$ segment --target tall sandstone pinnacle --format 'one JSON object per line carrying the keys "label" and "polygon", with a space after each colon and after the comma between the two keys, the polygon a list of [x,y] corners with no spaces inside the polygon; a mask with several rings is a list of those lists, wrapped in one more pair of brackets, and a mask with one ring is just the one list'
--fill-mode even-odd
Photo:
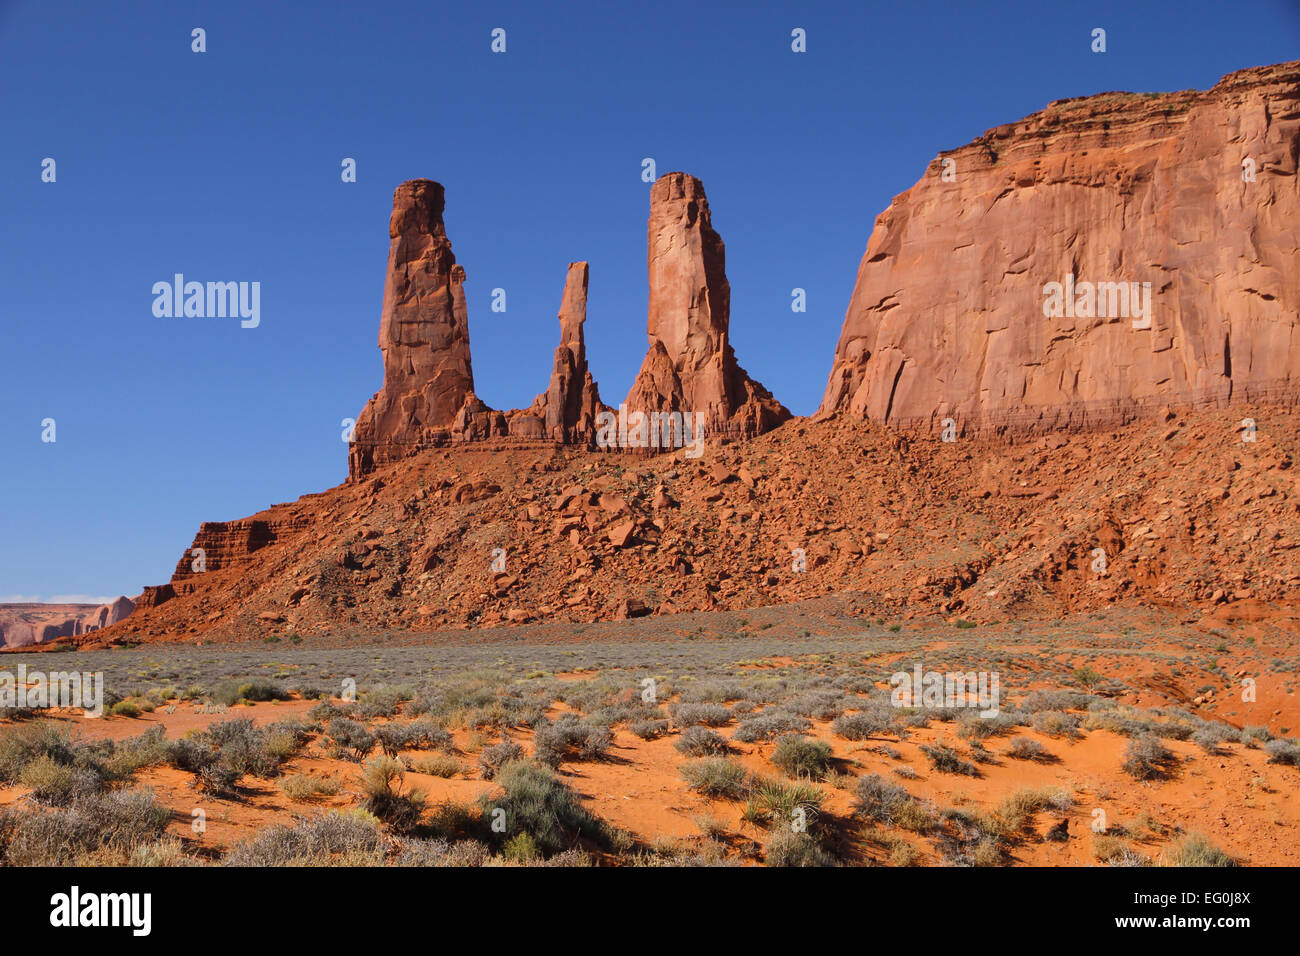
{"label": "tall sandstone pinnacle", "polygon": [[[558,320],[560,324],[560,345],[555,349],[551,379],[546,392],[539,395],[528,413],[538,421],[537,429],[545,437],[566,444],[591,444],[595,435],[595,416],[603,409],[596,384],[587,364],[583,328],[585,323],[589,269],[586,261],[569,263]],[[517,434],[516,420],[511,421],[511,434]]]}
{"label": "tall sandstone pinnacle", "polygon": [[463,286],[465,270],[457,264],[443,223],[444,189],[440,183],[419,179],[400,184],[395,191],[390,226],[390,246],[379,337],[384,367],[384,385],[367,404],[357,419],[349,452],[349,476],[355,480],[380,465],[400,459],[430,445],[446,444],[455,421],[473,392],[467,309]]}
{"label": "tall sandstone pinnacle", "polygon": [[706,432],[748,437],[768,431],[790,417],[790,413],[740,367],[728,339],[730,312],[730,288],[725,273],[725,246],[714,227],[702,182],[691,175],[674,171],[661,177],[652,185],[648,235],[649,306],[647,328],[650,348],[625,402],[630,412],[688,411],[704,417]]}
{"label": "tall sandstone pinnacle", "polygon": [[[1067,428],[1166,403],[1206,403],[1287,391],[1300,379],[1300,190],[1296,173],[1300,139],[1300,61],[1230,73],[1210,90],[1151,95],[1116,93],[1058,101],[1019,122],[992,129],[966,147],[940,154],[922,179],[879,216],[860,265],[820,412],[930,429],[949,416],[971,431]],[[1085,283],[1150,283],[1151,322],[1122,315],[1110,288],[1095,303],[1046,316],[1047,284],[1072,282],[1086,295]]]}

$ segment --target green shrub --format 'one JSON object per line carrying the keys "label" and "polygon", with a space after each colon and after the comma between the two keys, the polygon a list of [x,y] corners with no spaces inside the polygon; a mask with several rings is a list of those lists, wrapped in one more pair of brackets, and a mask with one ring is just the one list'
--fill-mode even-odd
{"label": "green shrub", "polygon": [[826,867],[837,866],[838,862],[832,854],[826,851],[814,837],[807,832],[797,832],[784,828],[775,830],[764,847],[764,865],[771,867]]}
{"label": "green shrub", "polygon": [[1165,866],[1188,867],[1234,867],[1239,864],[1227,853],[1214,845],[1202,834],[1194,832],[1186,835],[1174,843],[1165,851],[1164,862]]}
{"label": "green shrub", "polygon": [[832,755],[832,746],[826,742],[792,735],[779,738],[771,758],[773,764],[791,777],[823,778],[831,767]]}
{"label": "green shrub", "polygon": [[962,759],[957,751],[941,743],[919,745],[919,749],[926,755],[932,768],[940,772],[966,775],[971,776],[979,776],[979,770],[974,764]]}
{"label": "green shrub", "polygon": [[368,813],[357,811],[335,811],[289,825],[277,824],[261,829],[250,839],[232,847],[223,860],[224,865],[261,867],[300,865],[322,866],[337,862],[378,864],[382,859],[381,844],[382,838],[377,819]]}
{"label": "green shrub", "polygon": [[1121,770],[1139,780],[1152,780],[1163,779],[1169,775],[1174,762],[1174,755],[1153,734],[1144,734],[1129,740]]}
{"label": "green shrub", "polygon": [[684,765],[681,771],[690,788],[707,797],[737,800],[744,796],[749,789],[750,775],[743,765],[731,759],[714,757],[693,761]]}
{"label": "green shrub", "polygon": [[500,796],[485,794],[479,800],[484,819],[492,819],[495,810],[503,811],[508,836],[493,835],[503,841],[520,833],[528,833],[544,855],[554,854],[574,844],[578,838],[586,838],[603,847],[610,844],[612,833],[608,825],[581,806],[573,792],[560,781],[549,768],[531,761],[518,760],[505,765],[497,775],[496,782],[505,792]]}
{"label": "green shrub", "polygon": [[299,802],[306,802],[318,799],[337,795],[341,789],[341,784],[336,780],[318,777],[308,774],[300,774],[285,778],[280,785],[284,793],[292,800]]}
{"label": "green shrub", "polygon": [[724,756],[730,752],[730,747],[726,739],[716,732],[702,726],[691,726],[686,729],[674,744],[675,749],[690,757]]}
{"label": "green shrub", "polygon": [[524,755],[524,748],[513,740],[505,740],[495,745],[485,748],[480,755],[479,765],[483,779],[491,780],[500,768],[512,761],[521,759]]}

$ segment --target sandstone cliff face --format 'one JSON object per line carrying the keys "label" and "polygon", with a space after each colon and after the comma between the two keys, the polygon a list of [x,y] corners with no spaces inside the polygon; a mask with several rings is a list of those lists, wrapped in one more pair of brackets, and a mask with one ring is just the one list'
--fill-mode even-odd
{"label": "sandstone cliff face", "polygon": [[401,184],[395,192],[390,225],[390,247],[379,336],[384,366],[384,383],[357,419],[349,455],[349,474],[355,479],[379,465],[401,459],[423,448],[447,443],[450,429],[473,390],[467,310],[463,287],[465,270],[457,265],[443,222],[444,188],[431,180],[414,180]]}
{"label": "sandstone cliff face", "polygon": [[661,176],[652,186],[647,259],[650,290],[647,327],[650,348],[625,402],[629,411],[648,413],[668,411],[690,412],[704,417],[706,432],[749,437],[768,430],[790,417],[790,413],[740,367],[729,343],[730,289],[725,272],[725,245],[715,229],[701,180],[678,171]]}
{"label": "sandstone cliff face", "polygon": [[[939,155],[924,177],[879,216],[860,267],[820,411],[931,430],[949,416],[966,432],[1054,429],[1122,418],[1162,404],[1204,404],[1290,392],[1300,374],[1300,286],[1295,282],[1300,244],[1300,195],[1296,173],[1300,131],[1300,66],[1299,62],[1232,73],[1210,90],[1163,94],[1109,94],[1057,102],[1019,122],[995,128],[965,147]],[[1140,292],[1149,282],[1150,316],[1122,303],[1124,292]]]}
{"label": "sandstone cliff face", "polygon": [[80,636],[112,625],[126,619],[137,606],[132,600],[123,596],[105,605],[28,603],[0,605],[0,647],[20,647],[43,643],[62,637]]}

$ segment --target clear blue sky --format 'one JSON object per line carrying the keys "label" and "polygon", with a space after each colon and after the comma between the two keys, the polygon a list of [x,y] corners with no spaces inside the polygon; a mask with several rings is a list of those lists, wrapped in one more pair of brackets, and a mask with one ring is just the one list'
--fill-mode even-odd
{"label": "clear blue sky", "polygon": [[[525,407],[546,384],[559,331],[555,316],[568,261],[591,261],[587,350],[604,399],[624,397],[645,352],[647,186],[640,178],[642,158],[702,177],[728,254],[733,341],[742,364],[798,415],[818,405],[858,264],[876,215],[919,178],[934,155],[1061,98],[1107,91],[1205,88],[1231,70],[1300,57],[1300,0],[1141,2],[763,2],[413,3],[0,2],[0,400],[0,598],[130,594],[166,579],[201,521],[232,519],[337,483],[347,475],[340,420],[356,415],[382,381],[377,340],[392,190],[402,180],[428,176],[447,186],[447,231],[466,270],[476,391],[495,408]],[[241,330],[236,319],[155,318],[151,286],[179,271],[193,279],[261,282],[261,327]],[[791,314],[791,288],[807,289],[807,315]],[[358,160],[358,183],[340,182],[342,158]],[[1107,29],[1108,52],[1090,52],[1092,28]],[[191,28],[206,29],[207,53],[191,53]],[[507,312],[489,310],[492,288],[507,289]],[[807,53],[790,51],[793,28],[807,30]],[[494,27],[506,29],[507,53],[490,52]],[[41,183],[43,158],[56,159],[57,182]],[[56,419],[57,442],[41,442],[43,418]]]}

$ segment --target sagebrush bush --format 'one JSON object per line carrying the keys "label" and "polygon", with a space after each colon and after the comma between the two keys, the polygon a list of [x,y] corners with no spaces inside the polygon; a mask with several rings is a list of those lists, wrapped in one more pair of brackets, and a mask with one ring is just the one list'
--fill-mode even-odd
{"label": "sagebrush bush", "polygon": [[16,866],[62,866],[97,863],[124,863],[135,847],[158,840],[171,814],[169,810],[156,802],[151,792],[140,790],[117,790],[77,798],[67,807],[13,813],[0,828],[6,831],[4,863]]}
{"label": "sagebrush bush", "polygon": [[304,802],[337,795],[341,789],[341,784],[336,780],[319,777],[309,774],[300,774],[285,778],[280,784],[281,789],[291,799],[298,802]]}
{"label": "sagebrush bush", "polygon": [[892,721],[888,715],[872,711],[863,711],[856,713],[843,715],[835,719],[831,725],[832,732],[845,739],[853,741],[861,741],[885,732],[890,728]]}
{"label": "sagebrush bush", "polygon": [[1293,740],[1287,739],[1275,739],[1267,742],[1263,748],[1269,756],[1269,762],[1283,764],[1300,767],[1300,744]]}
{"label": "sagebrush bush", "polygon": [[562,714],[554,723],[538,725],[534,732],[534,758],[555,769],[565,759],[597,759],[604,756],[613,739],[612,732],[607,728],[596,726],[571,713]]}
{"label": "sagebrush bush", "polygon": [[628,730],[635,735],[645,740],[657,739],[668,732],[671,725],[668,719],[649,719],[636,721],[629,725]]}
{"label": "sagebrush bush", "polygon": [[779,737],[771,759],[773,764],[791,777],[823,778],[830,769],[833,751],[831,745],[823,741],[791,735]]}
{"label": "sagebrush bush", "polygon": [[1182,837],[1165,850],[1163,859],[1164,865],[1180,867],[1235,867],[1239,864],[1227,853],[1211,843],[1204,834],[1193,832]]}
{"label": "sagebrush bush", "polygon": [[479,763],[483,779],[491,780],[499,769],[509,762],[520,759],[524,756],[525,752],[523,747],[513,740],[506,740],[486,748],[481,753]]}
{"label": "sagebrush bush", "polygon": [[765,711],[741,721],[732,738],[739,742],[751,743],[766,740],[770,740],[784,733],[805,731],[812,727],[812,721],[799,715],[778,711]]}
{"label": "sagebrush bush", "polygon": [[928,758],[932,769],[942,772],[972,776],[979,776],[979,771],[976,765],[961,758],[957,751],[941,743],[937,742],[933,744],[922,744],[918,747]]}
{"label": "sagebrush bush", "polygon": [[543,853],[550,855],[571,846],[579,837],[589,839],[599,846],[609,846],[613,834],[606,823],[582,807],[575,794],[559,780],[549,768],[532,761],[518,760],[505,765],[497,775],[496,782],[505,792],[499,796],[486,793],[479,798],[483,817],[491,819],[495,810],[502,810],[507,829],[506,834],[494,834],[502,843],[520,833],[527,833]]}
{"label": "sagebrush bush", "polygon": [[720,704],[710,703],[679,703],[670,708],[674,723],[680,727],[699,725],[714,727],[725,726],[733,720],[734,715],[730,709]]}
{"label": "sagebrush bush", "polygon": [[690,757],[725,756],[731,749],[726,739],[715,731],[702,726],[691,726],[686,729],[674,744],[675,749]]}
{"label": "sagebrush bush", "polygon": [[689,787],[705,796],[736,800],[744,796],[749,789],[750,775],[744,766],[732,759],[714,757],[693,761],[683,765],[681,772]]}
{"label": "sagebrush bush", "polygon": [[906,804],[915,803],[915,798],[902,786],[891,782],[876,774],[869,774],[859,778],[855,790],[856,801],[854,810],[857,815],[875,822],[887,824],[896,824]]}
{"label": "sagebrush bush", "polygon": [[777,828],[763,848],[764,864],[771,867],[830,867],[839,865],[838,860],[819,843],[816,838],[807,832],[796,832],[786,828]]}
{"label": "sagebrush bush", "polygon": [[1035,739],[1023,736],[1017,736],[1010,740],[1006,755],[1015,759],[1026,760],[1045,760],[1050,756],[1044,746]]}
{"label": "sagebrush bush", "polygon": [[1157,737],[1151,734],[1145,734],[1130,739],[1126,748],[1122,769],[1126,773],[1138,780],[1158,780],[1168,776],[1173,765],[1174,756],[1161,742]]}
{"label": "sagebrush bush", "polygon": [[232,847],[223,859],[225,865],[258,867],[304,865],[318,866],[341,862],[376,864],[382,860],[381,845],[382,837],[377,819],[370,814],[357,811],[335,811],[291,824],[276,824],[260,830],[250,839]]}
{"label": "sagebrush bush", "polygon": [[363,767],[361,783],[364,795],[360,807],[400,832],[406,832],[418,825],[424,806],[425,793],[415,789],[402,793],[401,788],[405,773],[405,764],[396,758],[380,755],[369,760]]}

